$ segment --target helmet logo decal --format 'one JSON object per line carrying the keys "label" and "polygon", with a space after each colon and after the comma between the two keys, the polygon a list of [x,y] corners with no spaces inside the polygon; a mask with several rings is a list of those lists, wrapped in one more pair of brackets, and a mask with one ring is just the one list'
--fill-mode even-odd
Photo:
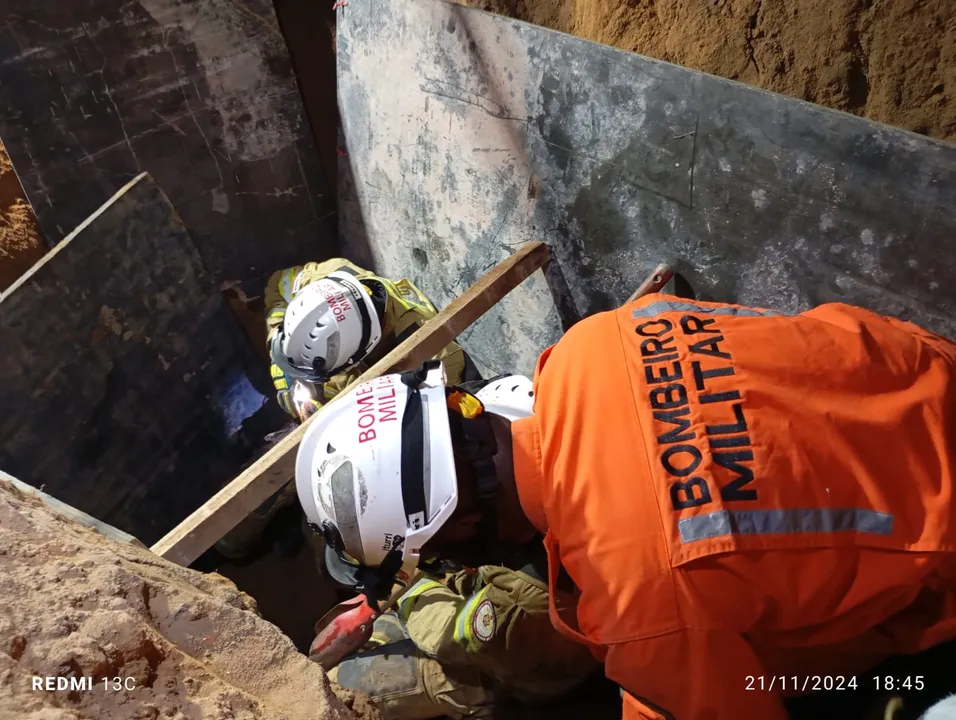
{"label": "helmet logo decal", "polygon": [[472,631],[475,637],[482,642],[488,642],[494,637],[496,630],[496,611],[490,599],[484,599],[477,607],[472,618]]}
{"label": "helmet logo decal", "polygon": [[382,548],[382,552],[390,552],[393,550],[399,549],[404,543],[404,537],[398,534],[384,533],[384,542]]}
{"label": "helmet logo decal", "polygon": [[343,322],[346,318],[346,312],[352,312],[352,307],[341,290],[336,291],[323,289],[322,295],[328,304],[337,322]]}
{"label": "helmet logo decal", "polygon": [[365,384],[357,389],[354,394],[357,407],[358,443],[364,443],[377,439],[376,424],[398,420],[397,411],[396,375],[387,375]]}
{"label": "helmet logo decal", "polygon": [[421,529],[424,524],[425,520],[425,514],[422,512],[417,512],[407,517],[412,529],[417,530]]}

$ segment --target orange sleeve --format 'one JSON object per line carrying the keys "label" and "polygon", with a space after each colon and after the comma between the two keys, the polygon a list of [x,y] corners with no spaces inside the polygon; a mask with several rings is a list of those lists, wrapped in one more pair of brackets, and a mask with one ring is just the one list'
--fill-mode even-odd
{"label": "orange sleeve", "polygon": [[606,675],[624,688],[623,719],[628,720],[695,720],[702,718],[717,720],[737,720],[743,716],[766,720],[788,720],[779,692],[769,689],[770,677],[745,639],[736,634],[723,631],[686,630],[655,637],[610,646],[606,661]]}
{"label": "orange sleeve", "polygon": [[881,315],[865,308],[837,303],[832,303],[815,307],[802,314],[824,321],[840,325],[842,318],[848,318],[865,326],[878,328],[882,325],[888,326],[894,330],[916,338],[933,348],[951,362],[956,361],[956,342],[946,337],[923,328],[913,323],[890,316]]}
{"label": "orange sleeve", "polygon": [[533,377],[533,382],[537,385],[538,380],[551,353],[556,346],[554,345],[548,347],[539,355]]}
{"label": "orange sleeve", "polygon": [[932,332],[907,321],[903,321],[892,317],[885,317],[884,319],[893,326],[910,334],[920,339],[941,354],[951,362],[956,361],[956,342],[937,333]]}

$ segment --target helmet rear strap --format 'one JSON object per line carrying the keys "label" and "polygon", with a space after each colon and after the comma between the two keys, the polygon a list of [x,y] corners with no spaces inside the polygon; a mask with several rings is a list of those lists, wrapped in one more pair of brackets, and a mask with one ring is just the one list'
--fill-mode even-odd
{"label": "helmet rear strap", "polygon": [[[353,303],[357,308],[361,317],[362,331],[357,355],[365,356],[371,335],[371,317],[363,297],[359,294],[363,292],[360,287],[356,288],[350,284],[346,284],[338,280],[336,281],[348,290],[353,299]],[[363,358],[354,356],[348,359],[348,363],[350,366]],[[354,281],[360,285],[360,281],[356,280]]]}
{"label": "helmet rear strap", "polygon": [[439,366],[441,361],[432,359],[425,362],[418,369],[404,372],[400,376],[401,382],[409,388],[409,393],[402,419],[401,448],[401,480],[403,503],[408,527],[418,530],[430,520],[427,513],[426,482],[426,460],[430,461],[430,444],[427,435],[427,408],[423,402],[420,386],[426,381],[429,372]]}
{"label": "helmet rear strap", "polygon": [[[389,593],[402,564],[402,541],[396,544],[380,565],[372,567],[360,562],[349,562],[344,555],[344,545],[341,535],[332,523],[325,521],[321,527],[314,524],[309,524],[313,530],[321,533],[326,545],[326,553],[330,551],[338,560],[342,569],[348,568],[346,573],[329,571],[333,575],[347,574],[348,577],[341,577],[338,581],[351,586],[355,591],[366,595],[373,606],[378,601],[385,598]],[[325,563],[327,569],[332,561],[326,554]]]}
{"label": "helmet rear strap", "polygon": [[474,475],[479,504],[495,504],[499,486],[493,457],[497,454],[497,443],[494,436],[494,432],[487,415],[482,414],[472,419],[467,419],[451,410],[449,417],[453,443],[456,449],[467,461]]}
{"label": "helmet rear strap", "polygon": [[427,417],[421,391],[417,386],[411,386],[406,403],[402,419],[401,442],[401,478],[402,498],[408,527],[414,530],[420,529],[428,522],[425,486],[425,461],[427,452],[426,427]]}

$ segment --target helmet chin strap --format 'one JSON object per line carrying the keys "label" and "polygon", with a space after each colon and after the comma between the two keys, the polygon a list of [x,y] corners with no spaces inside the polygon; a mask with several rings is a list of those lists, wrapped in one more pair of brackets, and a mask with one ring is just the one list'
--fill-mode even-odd
{"label": "helmet chin strap", "polygon": [[449,415],[452,428],[453,441],[461,457],[469,466],[473,475],[477,503],[481,516],[476,536],[459,546],[456,559],[470,566],[490,561],[496,553],[494,549],[499,544],[498,533],[497,501],[500,487],[494,460],[497,450],[497,444],[488,415],[482,414],[469,420],[451,411]]}
{"label": "helmet chin strap", "polygon": [[348,285],[343,285],[351,296],[354,305],[360,313],[362,330],[358,349],[355,354],[347,360],[346,366],[350,366],[361,360],[367,354],[371,331],[371,318],[369,312],[360,295],[362,286],[359,280],[355,280],[358,288]]}
{"label": "helmet chin strap", "polygon": [[452,431],[453,441],[461,453],[461,457],[467,461],[474,475],[478,501],[479,505],[494,505],[497,500],[499,485],[494,459],[498,449],[493,429],[487,414],[482,414],[472,419],[467,419],[453,412],[449,416]]}
{"label": "helmet chin strap", "polygon": [[366,596],[370,605],[374,608],[378,602],[385,599],[389,596],[397,574],[402,568],[402,555],[401,544],[391,550],[380,565],[376,566],[349,563],[344,557],[344,542],[338,530],[332,523],[326,521],[320,526],[310,523],[313,530],[322,534],[327,547],[331,549],[344,565],[352,568],[349,579],[355,591]]}
{"label": "helmet chin strap", "polygon": [[396,548],[388,553],[381,565],[374,567],[362,566],[357,573],[358,583],[355,589],[360,593],[365,595],[372,607],[389,596],[397,574],[402,568],[402,554],[400,548]]}

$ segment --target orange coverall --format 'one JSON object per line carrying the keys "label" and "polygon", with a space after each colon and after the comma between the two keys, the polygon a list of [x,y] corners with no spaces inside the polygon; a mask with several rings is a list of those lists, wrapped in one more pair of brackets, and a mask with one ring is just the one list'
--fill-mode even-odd
{"label": "orange coverall", "polygon": [[956,345],[916,326],[853,307],[831,303],[794,316],[730,305],[686,301],[658,294],[580,322],[540,357],[535,376],[535,416],[512,424],[515,475],[522,507],[546,537],[554,589],[562,566],[579,592],[576,610],[559,615],[552,600],[552,622],[562,632],[590,646],[606,664],[606,674],[625,689],[625,718],[753,718],[783,720],[782,696],[813,690],[873,686],[867,670],[891,654],[916,652],[956,636],[956,516],[953,505],[956,428]]}

